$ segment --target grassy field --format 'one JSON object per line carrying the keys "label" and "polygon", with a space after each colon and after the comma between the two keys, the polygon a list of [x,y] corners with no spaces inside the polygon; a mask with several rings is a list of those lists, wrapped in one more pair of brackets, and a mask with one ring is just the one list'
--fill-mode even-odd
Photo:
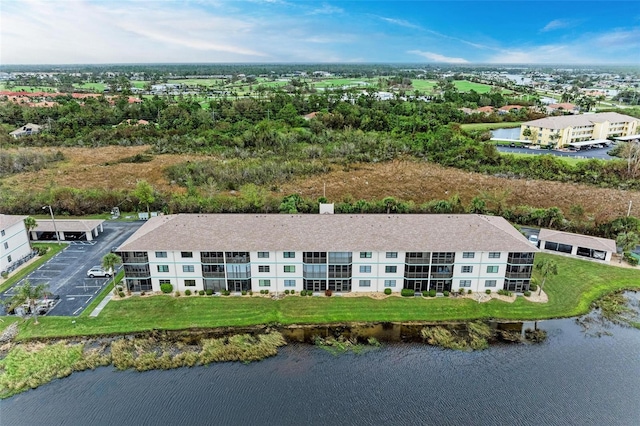
{"label": "grassy field", "polygon": [[86,89],[94,91],[97,93],[103,93],[103,92],[106,87],[107,86],[103,83],[76,83],[78,84],[74,84],[74,87],[81,89]]}
{"label": "grassy field", "polygon": [[[338,86],[351,86],[362,87],[364,88],[376,83],[375,79],[368,79],[364,78],[360,79],[341,79],[337,78],[335,79],[327,79],[311,83],[314,87],[322,88]],[[361,84],[365,82],[367,84]]]}
{"label": "grassy field", "polygon": [[469,299],[437,298],[405,298],[393,296],[379,300],[366,297],[310,297],[290,296],[278,301],[262,297],[242,297],[168,296],[134,297],[119,301],[113,299],[96,319],[84,315],[76,318],[56,317],[43,317],[37,327],[29,320],[20,324],[19,339],[126,333],[156,329],[176,330],[180,329],[271,324],[309,324],[370,321],[455,321],[479,319],[536,320],[580,315],[586,313],[594,301],[608,293],[624,289],[640,288],[640,270],[602,265],[591,262],[540,253],[536,259],[551,257],[558,262],[559,275],[548,278],[545,288],[549,298],[549,303],[537,304],[519,297],[513,304],[498,300],[482,303]]}
{"label": "grassy field", "polygon": [[[574,166],[579,163],[591,160],[592,159],[586,158],[581,158],[569,157],[559,156],[555,158]],[[501,153],[501,155],[511,155],[515,157],[527,157],[532,155],[536,155],[547,154],[546,150],[532,150],[532,154],[518,153]]]}
{"label": "grassy field", "polygon": [[513,128],[520,127],[521,122],[501,122],[497,123],[473,123],[463,124],[460,126],[462,130],[473,131],[479,130],[481,131],[486,130],[490,130],[502,128]]}
{"label": "grassy field", "polygon": [[55,87],[45,86],[15,86],[8,88],[4,84],[0,84],[0,90],[6,91],[21,92],[21,91],[28,92],[50,92],[54,93],[58,91]]}
{"label": "grassy field", "polygon": [[455,87],[461,92],[467,92],[474,89],[477,93],[487,93],[491,90],[492,86],[486,84],[476,83],[464,80],[457,80],[453,82]]}
{"label": "grassy field", "polygon": [[436,86],[436,82],[434,81],[417,79],[413,79],[412,81],[412,85],[415,91],[416,90],[431,92]]}

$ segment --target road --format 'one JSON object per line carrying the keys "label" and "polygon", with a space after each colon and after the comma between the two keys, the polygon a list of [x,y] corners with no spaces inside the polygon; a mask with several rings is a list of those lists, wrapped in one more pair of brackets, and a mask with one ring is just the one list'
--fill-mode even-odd
{"label": "road", "polygon": [[[104,230],[94,241],[84,243],[80,241],[69,243],[66,248],[26,277],[33,285],[47,284],[50,292],[60,297],[60,302],[47,314],[58,316],[78,316],[84,309],[105,286],[108,282],[108,278],[87,278],[86,273],[92,266],[100,265],[104,255],[110,252],[111,248],[120,245],[141,226],[143,222],[123,222],[105,221]],[[10,297],[13,293],[11,288],[2,294],[2,298]],[[17,284],[22,284],[24,279]]]}

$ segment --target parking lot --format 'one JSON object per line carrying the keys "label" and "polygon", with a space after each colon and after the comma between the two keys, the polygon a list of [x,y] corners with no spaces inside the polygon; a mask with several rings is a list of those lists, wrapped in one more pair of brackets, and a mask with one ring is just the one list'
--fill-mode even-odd
{"label": "parking lot", "polygon": [[[142,225],[142,222],[117,222],[105,221],[104,226],[104,232],[99,235],[96,240],[88,242],[84,241],[75,241],[68,243],[66,248],[26,277],[33,285],[47,284],[49,292],[60,297],[59,303],[47,315],[66,316],[75,316],[80,314],[84,309],[104,287],[108,282],[109,278],[88,278],[85,273],[93,266],[100,265],[103,256],[109,252],[111,248],[121,244]],[[2,298],[6,298],[12,296],[12,288],[3,293]],[[22,284],[24,279],[17,284]]]}

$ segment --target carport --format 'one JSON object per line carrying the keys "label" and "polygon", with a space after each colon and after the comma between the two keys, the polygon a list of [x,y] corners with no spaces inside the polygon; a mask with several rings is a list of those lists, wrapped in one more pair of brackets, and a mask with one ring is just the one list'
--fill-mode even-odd
{"label": "carport", "polygon": [[637,135],[633,135],[618,137],[612,138],[616,141],[621,142],[640,142],[640,134],[635,134]]}
{"label": "carport", "polygon": [[609,263],[612,255],[616,250],[616,244],[614,240],[596,237],[553,230],[542,228],[539,233],[540,248],[545,251],[553,252],[557,254],[565,254],[574,257],[596,261],[604,263]]}
{"label": "carport", "polygon": [[570,146],[580,149],[587,146],[599,145],[601,144],[610,145],[612,141],[605,139],[601,140],[594,140],[578,142],[574,142],[567,144]]}
{"label": "carport", "polygon": [[56,241],[56,230],[60,241],[91,241],[103,231],[103,224],[104,220],[95,220],[89,219],[85,220],[69,219],[55,219],[55,225],[53,220],[43,219],[38,219],[36,229],[31,230],[29,238],[33,241]]}

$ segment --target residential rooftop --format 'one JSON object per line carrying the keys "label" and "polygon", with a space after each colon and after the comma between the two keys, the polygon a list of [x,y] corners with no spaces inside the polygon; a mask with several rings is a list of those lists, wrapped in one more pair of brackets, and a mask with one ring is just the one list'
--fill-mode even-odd
{"label": "residential rooftop", "polygon": [[563,129],[567,127],[586,126],[591,126],[595,123],[610,122],[614,123],[625,122],[640,121],[639,119],[626,115],[613,112],[607,112],[603,113],[555,116],[556,117],[548,117],[523,123],[521,125],[528,126],[555,129]]}
{"label": "residential rooftop", "polygon": [[368,215],[346,214],[323,215],[279,214],[262,215],[244,214],[178,214],[174,215],[153,217],[119,247],[119,251],[143,251],[152,250],[185,251],[362,251],[495,251],[528,252],[537,251],[522,234],[501,217],[470,214],[448,215],[418,215],[414,214],[392,215],[372,214]]}
{"label": "residential rooftop", "polygon": [[560,231],[559,231],[544,228],[540,230],[538,238],[541,241],[548,241],[575,246],[595,249],[615,253],[616,251],[616,243],[614,240],[591,236]]}
{"label": "residential rooftop", "polygon": [[12,215],[0,214],[0,229],[4,230],[24,220],[27,216],[16,215]]}

